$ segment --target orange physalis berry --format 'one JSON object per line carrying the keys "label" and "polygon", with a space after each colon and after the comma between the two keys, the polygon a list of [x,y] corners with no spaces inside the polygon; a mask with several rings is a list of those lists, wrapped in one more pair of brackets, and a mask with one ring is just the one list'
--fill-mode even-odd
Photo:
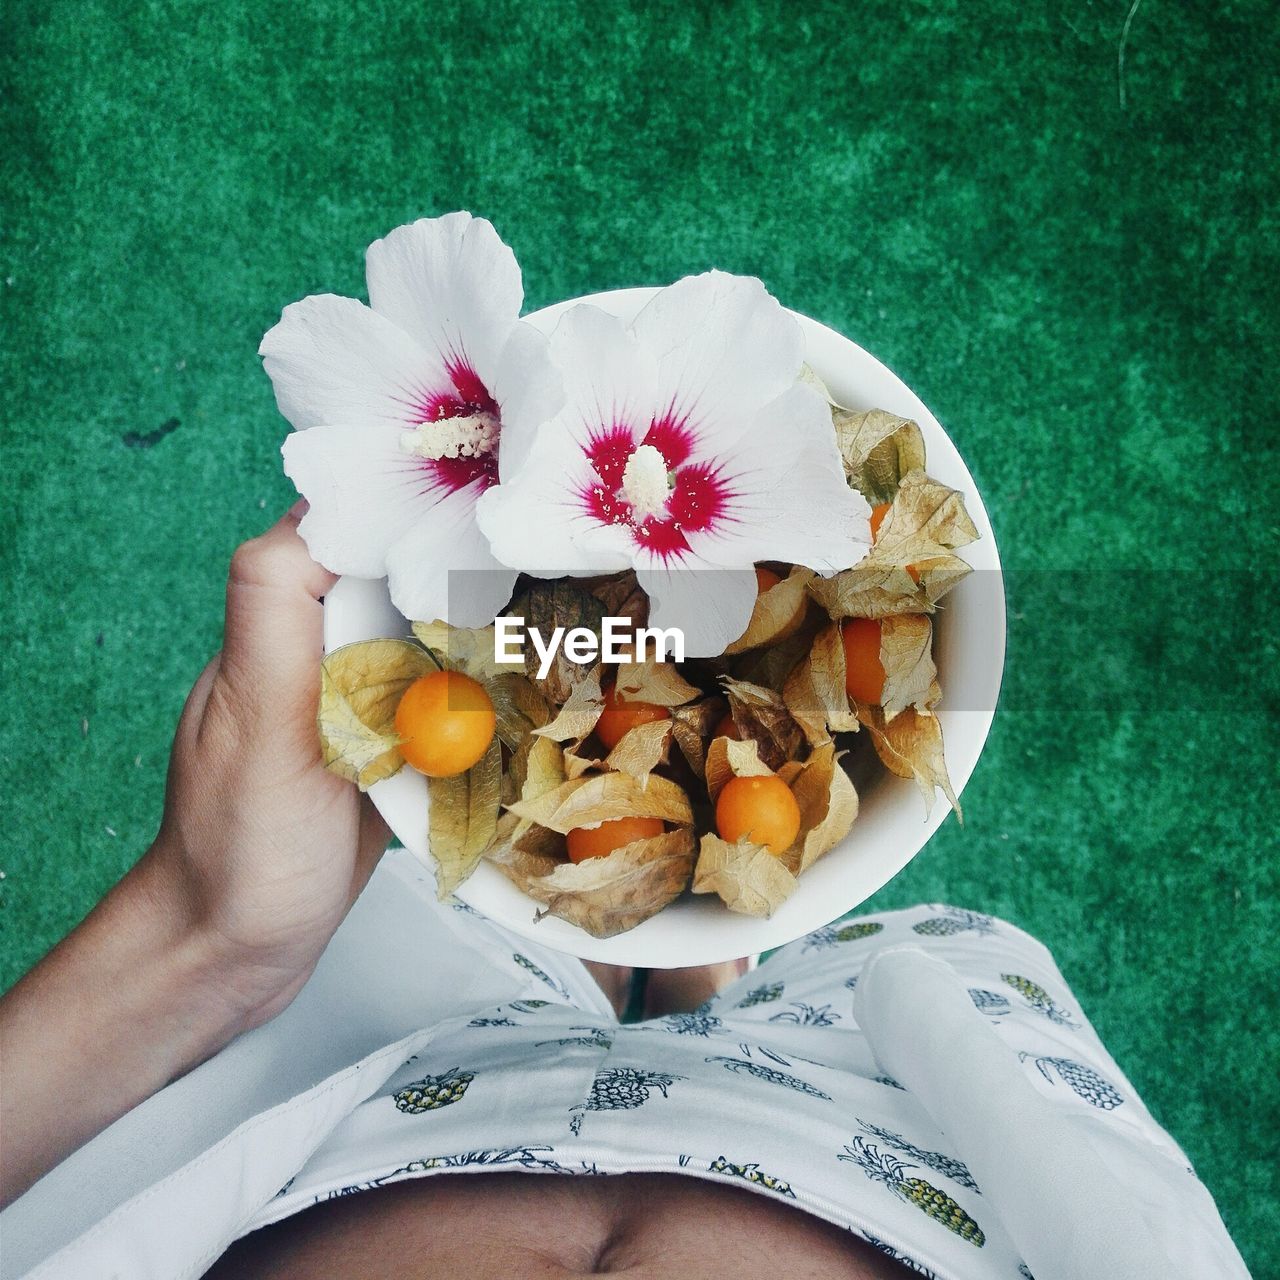
{"label": "orange physalis berry", "polygon": [[669,709],[651,703],[636,701],[623,701],[617,696],[616,686],[611,685],[604,692],[604,709],[595,727],[595,732],[607,749],[612,750],[629,730],[639,725],[671,718]]}
{"label": "orange physalis berry", "polygon": [[795,841],[800,829],[801,815],[798,803],[787,784],[778,776],[739,776],[728,781],[719,794],[716,806],[716,827],[722,839],[733,843],[743,839],[765,846],[772,854],[780,855]]}
{"label": "orange physalis berry", "polygon": [[880,657],[882,628],[879,620],[864,618],[849,618],[841,624],[841,635],[845,657],[845,687],[849,697],[864,704],[877,705],[882,701],[885,673]]}
{"label": "orange physalis berry", "polygon": [[628,844],[662,834],[666,828],[661,819],[646,817],[625,817],[606,821],[595,826],[571,829],[566,835],[566,845],[569,858],[575,864],[594,857],[603,857]]}
{"label": "orange physalis berry", "polygon": [[430,777],[449,777],[465,772],[483,757],[493,739],[496,720],[493,704],[484,688],[475,680],[458,672],[438,671],[414,681],[400,698],[395,717],[396,734],[401,738],[400,752],[412,767]]}

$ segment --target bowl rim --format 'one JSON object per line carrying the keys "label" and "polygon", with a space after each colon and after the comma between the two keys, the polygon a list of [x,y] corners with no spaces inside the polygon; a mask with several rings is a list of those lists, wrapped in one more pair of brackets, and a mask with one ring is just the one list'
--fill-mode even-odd
{"label": "bowl rim", "polygon": [[[857,840],[862,812],[848,838],[807,871],[799,889],[769,921],[733,914],[714,898],[684,896],[647,921],[610,939],[597,939],[566,921],[550,916],[535,920],[536,905],[493,866],[483,862],[454,896],[521,938],[582,958],[635,967],[666,968],[714,963],[784,945],[848,913],[885,885],[919,854],[946,819],[948,806],[936,797],[933,809],[900,851],[881,851],[878,869],[863,878],[864,885],[850,898],[835,893],[836,908],[819,888],[843,878],[835,874],[842,844]],[[990,730],[1003,677],[1006,637],[1006,614],[1000,556],[989,517],[971,473],[948,433],[914,392],[884,364],[852,340],[807,315],[788,309],[804,331],[807,361],[839,392],[841,376],[831,376],[833,365],[891,388],[894,412],[916,419],[925,435],[930,472],[961,491],[981,538],[959,553],[982,573],[970,574],[951,594],[956,597],[969,584],[982,583],[988,596],[978,622],[986,624],[991,660],[978,666],[966,708],[947,707],[947,681],[938,714],[946,737],[960,736],[964,750],[947,747],[947,762],[957,797],[971,777]],[[390,605],[385,582],[342,577],[325,599],[325,652],[343,643],[385,633],[399,615]],[[406,770],[370,788],[370,798],[412,855],[432,872],[426,845],[425,779]],[[629,322],[659,288],[642,286],[604,291],[559,301],[522,318],[547,334],[564,313],[576,305],[596,305]],[[924,801],[914,783],[886,774],[875,786],[875,794],[908,791],[922,813]],[[376,617],[386,623],[361,626],[357,620]],[[940,643],[948,633],[945,626],[936,633]]]}

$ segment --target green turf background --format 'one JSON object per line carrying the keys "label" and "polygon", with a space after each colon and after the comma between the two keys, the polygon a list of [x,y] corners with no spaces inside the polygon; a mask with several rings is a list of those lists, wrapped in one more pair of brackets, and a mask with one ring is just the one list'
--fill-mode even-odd
{"label": "green turf background", "polygon": [[[1009,570],[1010,637],[1004,701],[958,828],[954,820],[874,905],[943,899],[997,912],[1046,939],[1121,1064],[1200,1169],[1257,1277],[1280,1271],[1277,882],[1275,838],[1276,604],[1276,33],[1269,4],[1145,1],[1132,16],[1119,69],[1127,0],[941,3],[489,3],[135,4],[10,0],[5,21],[0,304],[3,308],[4,813],[2,974],[7,984],[74,923],[146,845],[157,823],[169,737],[187,687],[219,640],[222,579],[229,553],[291,500],[277,457],[284,430],[254,350],[283,304],[314,291],[361,294],[363,246],[402,221],[463,207],[491,217],[523,262],[529,307],[615,285],[664,282],[711,265],[760,275],[781,300],[846,332],[896,369],[947,425],[983,490]],[[151,448],[128,443],[175,418],[180,424]]]}

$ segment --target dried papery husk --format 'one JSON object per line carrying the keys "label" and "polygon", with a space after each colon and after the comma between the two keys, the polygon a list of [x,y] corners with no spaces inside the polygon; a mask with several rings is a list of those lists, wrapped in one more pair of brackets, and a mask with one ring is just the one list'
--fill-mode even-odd
{"label": "dried papery husk", "polygon": [[935,682],[927,700],[928,710],[908,707],[890,722],[885,720],[883,708],[857,704],[857,715],[869,732],[877,753],[887,769],[899,777],[915,780],[925,798],[926,816],[931,810],[937,788],[942,790],[959,819],[963,822],[963,816],[945,764],[941,724],[933,711],[941,697],[941,691]]}
{"label": "dried papery husk", "polygon": [[709,833],[702,836],[693,875],[692,892],[699,894],[716,893],[731,911],[758,918],[768,918],[793,894],[798,882],[794,874],[764,846],[747,841],[731,843]]}
{"label": "dried papery husk", "polygon": [[522,800],[511,807],[511,812],[534,823],[564,834],[575,828],[589,826],[624,817],[651,817],[679,825],[691,825],[693,817],[688,797],[681,787],[660,775],[652,774],[642,783],[625,773],[611,772],[568,779],[554,790],[531,800]]}
{"label": "dried papery husk", "polygon": [[879,531],[870,556],[876,560],[902,566],[916,565],[975,541],[979,534],[965,508],[962,494],[929,477],[923,470],[914,470],[903,476]]}
{"label": "dried papery husk", "polygon": [[534,731],[555,741],[581,743],[593,730],[603,709],[603,696],[601,688],[601,667],[597,667],[585,675],[573,689],[553,720]]}
{"label": "dried papery husk", "polygon": [[850,704],[845,685],[845,654],[839,626],[833,622],[816,633],[809,655],[796,667],[784,686],[783,697],[785,704],[811,744],[818,746],[830,741],[832,733],[858,730],[859,721]]}
{"label": "dried papery husk", "polygon": [[832,743],[815,749],[807,762],[789,762],[779,770],[779,775],[788,785],[796,799],[801,813],[801,826],[796,842],[782,856],[782,861],[794,874],[799,875],[844,838],[849,832],[858,814],[858,796],[853,783],[840,766],[841,753],[837,752]]}
{"label": "dried papery husk", "polygon": [[807,586],[816,575],[812,570],[796,565],[785,578],[758,595],[747,627],[742,636],[727,647],[726,654],[734,655],[777,643],[800,629],[804,624],[808,603]]}
{"label": "dried papery husk", "polygon": [[471,874],[497,835],[501,787],[501,745],[495,736],[483,758],[467,772],[452,777],[428,779],[430,798],[429,827],[429,849],[436,867],[437,891],[441,901],[447,899]]}
{"label": "dried papery husk", "polygon": [[587,748],[598,739],[590,737],[567,744],[564,750],[566,777],[577,778],[591,771],[617,771],[625,773],[642,783],[648,778],[652,770],[669,759],[669,746],[673,725],[671,720],[644,723],[627,731],[607,755],[602,757]]}
{"label": "dried papery husk", "polygon": [[816,579],[810,586],[810,595],[832,618],[863,617],[874,619],[903,614],[933,612],[939,600],[972,571],[972,567],[960,557],[948,554],[911,563],[919,578],[913,578],[904,567],[865,559],[853,568],[827,578]]}
{"label": "dried papery husk", "polygon": [[643,784],[658,765],[667,762],[673,727],[671,719],[637,725],[626,732],[611,751],[603,763],[607,769],[625,773]]}
{"label": "dried papery husk", "polygon": [[861,411],[835,407],[831,415],[838,445],[848,481],[874,505],[892,500],[904,475],[925,467],[925,447],[919,427],[915,421],[878,409]]}
{"label": "dried papery husk", "polygon": [[505,750],[503,756],[504,766],[501,773],[500,802],[504,808],[518,801],[527,769],[527,760],[530,747],[534,739],[528,738],[515,751]]}
{"label": "dried papery husk", "polygon": [[[535,829],[541,834],[531,841],[512,835],[510,831],[503,832],[501,824],[515,820],[513,815],[505,813],[500,821],[499,837],[484,857],[524,893],[528,894],[531,881],[550,875],[564,860],[563,851],[564,837],[541,829]],[[558,849],[550,851],[545,847],[551,837],[560,844]]]}
{"label": "dried papery husk", "polygon": [[494,677],[504,674],[520,673],[523,669],[523,662],[501,664],[495,661],[495,629],[492,625],[480,628],[460,628],[441,621],[414,621],[412,625],[413,633],[420,643],[434,655],[445,669],[461,672],[483,683]]}
{"label": "dried papery husk", "polygon": [[827,620],[820,610],[811,610],[800,630],[771,645],[746,652],[733,658],[728,673],[734,678],[767,687],[779,692],[784,689],[787,680],[810,651],[814,637]]}
{"label": "dried papery husk", "polygon": [[776,770],[788,760],[794,760],[801,752],[806,741],[804,732],[789,711],[781,695],[770,688],[726,677],[721,682],[726,694],[735,726],[742,737],[756,742],[763,763]]}
{"label": "dried papery husk", "polygon": [[348,644],[326,655],[321,666],[321,686],[317,720],[324,764],[330,771],[356,784],[362,791],[395,773],[404,765],[394,724],[397,707],[406,689],[417,679],[439,669],[422,647],[408,640],[376,639]]}
{"label": "dried papery husk", "polygon": [[640,587],[634,569],[597,579],[586,580],[582,584],[600,601],[605,616],[628,619],[633,628],[647,625],[650,606],[648,596]]}
{"label": "dried papery husk", "polygon": [[659,662],[650,657],[641,662],[631,662],[606,668],[605,680],[612,672],[616,699],[622,702],[642,702],[665,708],[673,708],[688,704],[701,696],[701,691],[684,679],[673,662]]}
{"label": "dried papery husk", "polygon": [[[520,772],[518,798],[515,802],[523,801],[532,802],[561,786],[566,778],[565,753],[557,743],[547,738],[531,736],[527,741],[524,758]],[[531,825],[529,821],[508,813],[502,817],[514,817],[516,824],[511,837],[516,839]]]}
{"label": "dried papery husk", "polygon": [[691,877],[695,853],[693,833],[686,826],[620,847],[604,857],[589,858],[580,863],[562,863],[544,876],[528,877],[525,892],[546,907],[546,913],[571,922],[597,938],[607,938],[630,929],[659,912],[683,892]]}
{"label": "dried papery husk", "polygon": [[[548,581],[534,580],[503,612],[504,616],[523,618],[526,631],[535,628],[548,643],[556,628],[563,627],[566,632],[584,626],[600,640],[604,610],[600,600],[576,581],[561,579]],[[552,705],[564,706],[576,686],[590,677],[595,664],[577,664],[567,657],[562,646],[557,649],[547,675],[543,678],[537,675],[541,661],[531,640],[525,643],[525,671]]]}
{"label": "dried papery husk", "polygon": [[[591,772],[601,772],[606,768],[604,758],[587,749],[584,742],[575,742],[564,745],[564,763],[567,778],[575,779]],[[587,743],[595,740],[587,738]]]}
{"label": "dried papery husk", "polygon": [[513,752],[535,731],[546,726],[551,719],[551,709],[540,691],[522,674],[511,673],[497,676],[483,682],[494,706],[497,735]]}
{"label": "dried papery husk", "polygon": [[932,690],[936,687],[936,667],[931,657],[932,621],[927,615],[909,614],[883,618],[881,622],[880,662],[886,674],[881,701],[885,722],[891,722],[910,705],[927,711]]}
{"label": "dried papery husk", "polygon": [[705,778],[705,762],[707,745],[713,729],[725,713],[726,704],[721,698],[709,697],[672,709],[671,715],[672,739],[696,776]]}
{"label": "dried papery husk", "polygon": [[899,614],[933,612],[939,600],[972,570],[953,550],[974,541],[979,535],[965,509],[962,495],[915,470],[903,477],[869,553],[856,566],[827,578],[817,578],[809,584],[809,593],[833,618],[894,616]]}
{"label": "dried papery husk", "polygon": [[735,777],[770,776],[774,772],[760,759],[757,744],[751,740],[738,740],[726,737],[717,737],[709,743],[706,759],[705,776],[709,798],[713,804],[718,800],[720,792],[728,781]]}

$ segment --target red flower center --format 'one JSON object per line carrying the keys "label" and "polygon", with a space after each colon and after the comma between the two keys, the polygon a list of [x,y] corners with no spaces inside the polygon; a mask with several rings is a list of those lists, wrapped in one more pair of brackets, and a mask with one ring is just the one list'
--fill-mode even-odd
{"label": "red flower center", "polygon": [[[735,496],[731,485],[710,461],[688,463],[695,437],[688,421],[668,412],[652,420],[640,446],[635,445],[630,429],[620,422],[601,426],[590,438],[586,453],[597,478],[578,494],[589,514],[601,523],[628,525],[636,545],[667,560],[690,550],[686,535],[707,530],[727,514],[728,502]],[[623,488],[625,468],[638,447],[648,445],[659,451],[666,465],[670,489],[663,512],[639,516]]]}
{"label": "red flower center", "polygon": [[[465,359],[455,358],[445,365],[453,388],[431,393],[413,405],[414,420],[423,425],[461,417],[484,415],[500,420],[499,407],[477,374]],[[480,481],[485,489],[498,482],[498,456],[496,449],[479,457],[423,458],[420,466],[429,475],[432,488],[442,487],[452,492]]]}

